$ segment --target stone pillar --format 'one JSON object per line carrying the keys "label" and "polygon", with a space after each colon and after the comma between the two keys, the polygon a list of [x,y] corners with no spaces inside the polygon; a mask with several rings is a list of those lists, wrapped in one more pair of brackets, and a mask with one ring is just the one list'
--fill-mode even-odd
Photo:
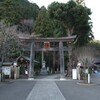
{"label": "stone pillar", "polygon": [[60,61],[60,74],[61,74],[60,78],[61,80],[64,79],[65,75],[64,77],[64,55],[63,48],[63,44],[60,40],[59,45],[59,49]]}
{"label": "stone pillar", "polygon": [[33,75],[34,77],[34,59],[35,53],[34,46],[34,42],[31,43],[30,54],[30,60],[29,71],[29,75],[28,73],[29,77],[28,75],[29,80],[33,80],[34,79]]}

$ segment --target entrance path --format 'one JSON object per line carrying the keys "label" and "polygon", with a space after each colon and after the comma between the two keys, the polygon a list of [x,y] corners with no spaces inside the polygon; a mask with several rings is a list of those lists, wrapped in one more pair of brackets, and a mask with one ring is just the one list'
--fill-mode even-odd
{"label": "entrance path", "polygon": [[56,77],[55,76],[51,76],[51,78],[50,76],[43,79],[43,81],[37,81],[36,85],[35,85],[26,99],[27,100],[66,100],[60,91],[58,87],[54,81],[54,80],[51,81],[47,80],[48,78],[51,79],[52,77],[52,79],[57,77],[58,77],[56,74]]}

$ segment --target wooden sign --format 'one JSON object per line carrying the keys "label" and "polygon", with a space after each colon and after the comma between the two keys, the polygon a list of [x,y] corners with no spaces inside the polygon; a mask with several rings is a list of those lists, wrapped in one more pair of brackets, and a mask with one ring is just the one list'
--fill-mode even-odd
{"label": "wooden sign", "polygon": [[50,42],[44,42],[44,48],[46,49],[50,48]]}

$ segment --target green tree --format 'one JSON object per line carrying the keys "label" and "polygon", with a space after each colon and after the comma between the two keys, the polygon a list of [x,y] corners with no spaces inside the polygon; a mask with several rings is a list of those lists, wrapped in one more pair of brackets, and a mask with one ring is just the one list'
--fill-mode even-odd
{"label": "green tree", "polygon": [[[82,5],[77,3],[72,0],[68,1],[67,3],[63,3],[53,2],[50,6],[49,4],[48,11],[49,15],[51,19],[55,19],[59,21],[64,28],[65,34],[62,35],[65,36],[63,35],[70,36],[74,35],[78,36],[76,38],[76,45],[79,46],[85,45],[90,42],[90,40],[94,39],[93,38],[93,35],[91,30],[92,26],[91,20],[89,16],[90,14],[91,16],[91,12],[90,9],[85,6]],[[72,45],[68,45],[69,51],[68,49],[69,59],[68,74],[69,78],[71,75],[72,66],[71,62],[72,64],[71,58],[72,60],[71,56],[72,58]]]}
{"label": "green tree", "polygon": [[93,35],[91,29],[92,25],[91,20],[89,16],[90,14],[91,16],[91,12],[90,9],[85,6],[77,4],[77,3],[72,0],[70,0],[70,1],[66,3],[62,3],[54,2],[50,5],[49,4],[48,10],[50,18],[59,20],[60,21],[62,25],[65,29],[66,36],[77,35],[77,43],[76,43],[78,46],[87,44],[87,42],[88,44],[90,40],[93,39]]}
{"label": "green tree", "polygon": [[43,36],[44,37],[48,37],[52,36],[52,29],[51,20],[49,19],[47,11],[45,7],[41,7],[40,11],[39,12],[38,17],[37,17],[34,30],[36,34],[39,34]]}
{"label": "green tree", "polygon": [[15,24],[19,24],[22,20],[27,19],[36,19],[36,17],[38,13],[39,8],[36,4],[32,4],[30,3],[26,0],[5,0],[1,2],[0,5],[0,20],[4,20],[7,24],[10,23],[11,25]]}

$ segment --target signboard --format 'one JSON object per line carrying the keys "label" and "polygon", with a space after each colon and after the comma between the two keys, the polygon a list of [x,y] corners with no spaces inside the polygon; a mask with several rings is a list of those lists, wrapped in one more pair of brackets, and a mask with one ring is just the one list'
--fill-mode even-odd
{"label": "signboard", "polygon": [[11,71],[10,67],[2,67],[2,73],[5,75],[10,75]]}
{"label": "signboard", "polygon": [[72,69],[72,79],[77,79],[77,70],[76,69]]}
{"label": "signboard", "polygon": [[46,49],[50,48],[50,42],[44,42],[44,48]]}

